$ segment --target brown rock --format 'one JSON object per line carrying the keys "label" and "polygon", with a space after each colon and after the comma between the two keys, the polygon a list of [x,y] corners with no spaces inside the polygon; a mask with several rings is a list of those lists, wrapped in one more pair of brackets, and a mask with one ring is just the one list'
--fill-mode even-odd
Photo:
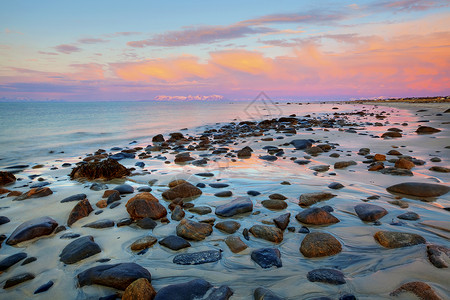
{"label": "brown rock", "polygon": [[341,162],[336,162],[334,165],[334,169],[338,169],[345,168],[352,165],[356,165],[357,163],[354,161],[339,161]]}
{"label": "brown rock", "polygon": [[226,233],[231,234],[235,233],[240,227],[240,225],[239,223],[235,221],[229,220],[230,221],[225,221],[217,223],[215,226],[218,229]]}
{"label": "brown rock", "polygon": [[276,243],[280,243],[283,239],[283,233],[281,229],[275,227],[260,225],[253,225],[249,230],[255,237],[260,238]]}
{"label": "brown rock", "polygon": [[173,200],[177,198],[182,198],[182,199],[195,197],[201,195],[202,191],[198,188],[191,184],[187,182],[180,184],[162,193],[162,195],[165,199],[169,200]]}
{"label": "brown rock", "polygon": [[145,192],[136,195],[129,200],[126,205],[127,212],[128,212],[131,218],[135,220],[145,218],[150,218],[156,220],[166,216],[167,215],[167,211],[164,206],[160,204],[158,200],[149,192]]}
{"label": "brown rock", "polygon": [[335,194],[324,192],[319,192],[315,193],[307,193],[300,195],[298,204],[302,207],[306,207],[315,204],[315,203],[328,200],[336,196]]}
{"label": "brown rock", "polygon": [[381,245],[386,248],[398,248],[416,245],[419,244],[423,244],[427,241],[421,236],[417,234],[409,233],[398,232],[386,231],[379,231],[374,235],[374,239]]}
{"label": "brown rock", "polygon": [[139,251],[150,247],[157,242],[157,239],[155,237],[151,236],[146,236],[139,239],[132,243],[132,244],[130,247],[132,251]]}
{"label": "brown rock", "polygon": [[419,299],[426,300],[441,300],[441,299],[433,290],[427,283],[421,282],[410,282],[404,284],[390,294],[392,296],[397,296],[402,293],[405,292],[410,292],[416,295]]}
{"label": "brown rock", "polygon": [[107,206],[107,201],[105,200],[101,200],[97,202],[96,205],[98,208],[106,208]]}
{"label": "brown rock", "polygon": [[271,200],[263,200],[261,203],[264,207],[273,210],[282,210],[286,208],[288,206],[286,202],[281,200],[275,200],[269,199]]}
{"label": "brown rock", "polygon": [[12,192],[9,190],[4,188],[0,188],[0,195],[8,193]]}
{"label": "brown rock", "polygon": [[248,147],[245,147],[237,152],[238,159],[239,158],[250,158],[252,153],[252,149],[251,148],[247,146]]}
{"label": "brown rock", "polygon": [[183,219],[185,215],[185,213],[181,206],[177,205],[173,210],[171,215],[171,219],[176,220],[174,221],[179,221]]}
{"label": "brown rock", "polygon": [[116,178],[121,178],[130,175],[131,171],[129,170],[114,159],[107,159],[102,161],[95,161],[75,167],[72,171],[70,175],[72,180],[77,179],[83,179],[92,180],[96,179],[109,180]]}
{"label": "brown rock", "polygon": [[146,278],[140,278],[131,283],[125,290],[123,296],[122,295],[122,300],[151,300],[155,298],[156,294],[156,292],[150,283]]}
{"label": "brown rock", "polygon": [[282,230],[285,230],[287,227],[290,221],[290,217],[291,215],[290,213],[286,213],[281,215],[276,218],[273,219],[274,222],[276,226]]}
{"label": "brown rock", "polygon": [[369,167],[368,171],[378,171],[384,168],[384,164],[381,162],[379,163],[377,163]]}
{"label": "brown rock", "polygon": [[304,256],[309,258],[313,257],[317,257],[330,256],[340,253],[342,249],[340,242],[336,238],[331,235],[327,233],[318,232],[314,232],[306,235],[301,244],[300,251]]}
{"label": "brown rock", "polygon": [[402,137],[402,134],[399,132],[391,131],[389,131],[384,133],[380,136],[383,138],[388,138],[386,137],[394,138],[398,138]]}
{"label": "brown rock", "polygon": [[395,166],[397,168],[407,169],[409,170],[415,166],[415,164],[411,161],[404,158],[401,158],[396,161]]}
{"label": "brown rock", "polygon": [[377,161],[384,161],[386,160],[386,156],[382,154],[375,154],[374,156],[374,160]]}
{"label": "brown rock", "polygon": [[114,190],[105,190],[103,195],[102,198],[107,198],[112,194],[118,193],[118,191]]}
{"label": "brown rock", "polygon": [[429,261],[436,267],[439,268],[448,268],[448,264],[450,261],[450,249],[446,247],[442,246],[434,245],[428,245],[427,248],[427,253]]}
{"label": "brown rock", "polygon": [[6,196],[9,197],[16,197],[22,195],[22,192],[18,191],[12,191]]}
{"label": "brown rock", "polygon": [[0,186],[11,184],[15,182],[16,181],[16,177],[12,173],[4,171],[0,171]]}
{"label": "brown rock", "polygon": [[321,208],[309,208],[304,210],[298,214],[296,215],[296,219],[300,222],[305,224],[318,225],[329,225],[334,224],[339,222],[339,219],[338,219],[327,211]]}
{"label": "brown rock", "polygon": [[445,194],[450,191],[450,187],[443,185],[430,183],[412,182],[403,182],[405,183],[396,184],[385,189],[391,193],[397,193],[414,196],[419,197],[437,197]]}
{"label": "brown rock", "polygon": [[183,183],[186,183],[186,181],[182,179],[179,179],[171,181],[168,185],[171,189],[172,188]]}
{"label": "brown rock", "polygon": [[177,235],[186,239],[191,240],[199,241],[204,239],[212,233],[212,225],[205,223],[200,223],[192,221],[186,219],[182,219],[178,225],[177,224],[176,231]]}
{"label": "brown rock", "polygon": [[89,215],[93,210],[87,198],[83,200],[79,201],[72,210],[69,215],[68,221],[67,222],[68,226],[70,226],[74,223],[80,219],[85,217]]}
{"label": "brown rock", "polygon": [[22,194],[15,199],[16,200],[23,200],[31,198],[35,198],[44,197],[53,194],[52,190],[50,188],[46,187],[41,187],[39,188],[32,188],[31,190],[24,194]]}
{"label": "brown rock", "polygon": [[436,133],[442,131],[440,130],[432,127],[426,126],[419,126],[419,127],[415,132],[418,134],[431,134]]}
{"label": "brown rock", "polygon": [[249,247],[238,237],[236,236],[228,236],[225,240],[225,242],[230,249],[233,253],[238,253],[244,250]]}
{"label": "brown rock", "polygon": [[431,171],[433,171],[443,173],[448,173],[450,172],[450,168],[439,166],[433,166],[428,169]]}

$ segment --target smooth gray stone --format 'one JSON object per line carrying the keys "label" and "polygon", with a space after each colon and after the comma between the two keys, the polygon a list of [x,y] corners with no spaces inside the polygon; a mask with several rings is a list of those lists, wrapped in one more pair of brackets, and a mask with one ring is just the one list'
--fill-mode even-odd
{"label": "smooth gray stone", "polygon": [[73,241],[66,246],[62,251],[60,255],[60,260],[67,264],[73,264],[79,262],[79,261],[99,253],[101,252],[99,245],[95,242],[93,236],[85,236]]}
{"label": "smooth gray stone", "polygon": [[85,199],[87,197],[86,194],[77,194],[70,196],[60,201],[62,203],[70,202],[75,201],[79,201]]}
{"label": "smooth gray stone", "polygon": [[346,282],[344,278],[344,274],[340,271],[333,269],[328,269],[322,268],[324,269],[316,269],[309,272],[308,271],[307,277],[309,281],[314,282],[319,282],[332,284],[337,285],[345,284]]}
{"label": "smooth gray stone", "polygon": [[19,262],[27,257],[27,254],[23,252],[19,253],[17,253],[7,257],[1,261],[0,262],[0,272],[4,272],[5,271],[9,268],[15,264]]}
{"label": "smooth gray stone", "polygon": [[215,214],[219,216],[225,217],[229,217],[234,216],[234,215],[243,213],[250,212],[253,210],[253,204],[249,197],[239,197],[235,199],[226,204],[216,207]]}

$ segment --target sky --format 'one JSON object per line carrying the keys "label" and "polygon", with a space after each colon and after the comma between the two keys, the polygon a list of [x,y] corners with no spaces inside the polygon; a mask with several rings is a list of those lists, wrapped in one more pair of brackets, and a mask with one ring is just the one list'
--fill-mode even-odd
{"label": "sky", "polygon": [[91,1],[3,0],[0,11],[0,100],[38,100],[96,101],[197,99],[252,100],[263,90],[273,100],[331,100],[450,95],[450,2],[445,0],[341,1],[301,1],[297,0],[259,1],[132,1],[103,0]]}

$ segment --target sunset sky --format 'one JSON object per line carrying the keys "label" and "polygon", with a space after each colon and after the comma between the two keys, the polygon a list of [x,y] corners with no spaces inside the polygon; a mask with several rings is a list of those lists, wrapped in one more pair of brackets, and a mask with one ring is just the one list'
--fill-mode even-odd
{"label": "sunset sky", "polygon": [[252,99],[262,90],[274,99],[323,100],[382,97],[450,95],[450,8],[448,0],[353,1],[127,1],[32,1],[2,1],[0,13],[0,99],[59,100],[91,101],[98,100],[148,100],[192,96],[207,100],[210,96],[232,100]]}

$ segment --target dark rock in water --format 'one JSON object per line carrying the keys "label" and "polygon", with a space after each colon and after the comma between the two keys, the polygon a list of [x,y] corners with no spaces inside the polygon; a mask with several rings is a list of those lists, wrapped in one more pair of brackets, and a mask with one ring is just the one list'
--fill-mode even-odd
{"label": "dark rock in water", "polygon": [[134,192],[134,188],[130,185],[126,184],[122,184],[122,185],[117,186],[113,189],[117,191],[122,195],[123,194],[130,194]]}
{"label": "dark rock in water", "polygon": [[161,204],[159,203],[158,199],[154,197],[151,193],[145,192],[137,195],[133,197],[127,202],[126,207],[127,211],[132,219],[137,220],[135,219],[149,218],[157,220],[166,216],[167,212],[166,208]]}
{"label": "dark rock in water", "polygon": [[276,161],[278,159],[277,156],[269,155],[265,155],[263,156],[259,156],[259,160],[260,159],[268,161]]}
{"label": "dark rock in water", "polygon": [[6,280],[3,289],[6,289],[17,285],[24,282],[34,279],[35,277],[33,274],[29,273],[23,273],[25,274],[20,274],[10,278]]}
{"label": "dark rock in water", "polygon": [[204,177],[213,177],[214,175],[213,173],[205,172],[203,173],[198,173],[194,174],[197,176]]}
{"label": "dark rock in water", "polygon": [[120,220],[117,223],[117,227],[127,226],[132,224],[133,222],[134,221],[130,218],[124,218]]}
{"label": "dark rock in water", "polygon": [[243,148],[238,151],[237,154],[238,158],[250,158],[253,151],[250,147],[247,146]]}
{"label": "dark rock in water", "polygon": [[293,162],[299,165],[305,165],[311,163],[311,161],[309,160],[296,160]]}
{"label": "dark rock in water", "polygon": [[263,268],[269,268],[273,266],[277,267],[278,268],[282,267],[281,254],[279,250],[278,249],[270,248],[263,248],[255,250],[251,253],[251,259],[257,263],[257,264]]}
{"label": "dark rock in water", "polygon": [[384,216],[388,213],[385,209],[379,206],[371,204],[363,203],[364,204],[359,204],[354,207],[354,209],[358,216],[362,221],[368,222],[372,222],[376,221]]}
{"label": "dark rock in water", "polygon": [[428,169],[431,171],[443,173],[450,173],[450,168],[439,166],[433,166]]}
{"label": "dark rock in water", "polygon": [[398,232],[388,231],[379,231],[374,235],[374,239],[381,245],[386,248],[398,248],[416,245],[421,244],[425,244],[426,240],[421,236],[417,234],[409,233]]}
{"label": "dark rock in water", "polygon": [[185,214],[184,210],[178,205],[176,205],[172,212],[171,216],[171,220],[172,219],[176,221],[180,221],[184,218]]}
{"label": "dark rock in water", "polygon": [[413,174],[410,170],[406,169],[399,168],[393,167],[387,167],[389,168],[384,168],[379,171],[380,173],[385,174],[396,176],[413,176]]}
{"label": "dark rock in water", "polygon": [[316,193],[307,193],[300,195],[298,204],[302,207],[305,207],[310,206],[318,202],[325,201],[337,196],[333,194],[325,192],[318,192]]}
{"label": "dark rock in water", "polygon": [[345,284],[346,282],[344,278],[344,274],[341,272],[337,270],[333,269],[316,269],[309,272],[308,271],[307,277],[309,281],[314,282],[319,282],[332,284],[337,285]]}
{"label": "dark rock in water", "polygon": [[70,202],[75,201],[79,201],[87,198],[86,194],[75,194],[77,195],[73,195],[63,199],[63,200],[59,201],[62,203]]}
{"label": "dark rock in water", "polygon": [[282,200],[275,200],[269,199],[271,200],[263,200],[261,203],[265,208],[273,210],[282,210],[286,208],[288,206],[286,202]]}
{"label": "dark rock in water", "polygon": [[417,213],[413,212],[407,212],[402,214],[398,216],[397,217],[397,218],[405,220],[418,220],[420,217]]}
{"label": "dark rock in water", "polygon": [[317,172],[325,172],[329,170],[330,166],[328,165],[316,165],[318,166],[313,166],[308,169],[310,169]]}
{"label": "dark rock in water", "polygon": [[339,253],[342,251],[342,247],[339,241],[333,236],[327,233],[319,232],[313,232],[306,235],[301,244],[300,251],[304,256],[309,258],[316,257],[331,256]]}
{"label": "dark rock in water", "polygon": [[237,236],[228,236],[225,240],[225,242],[230,249],[233,253],[238,253],[244,250],[249,247]]}
{"label": "dark rock in water", "polygon": [[137,162],[136,161],[135,166],[142,168],[146,167],[145,166],[145,163],[143,162]]}
{"label": "dark rock in water", "polygon": [[191,184],[187,182],[186,182],[179,184],[164,192],[162,194],[163,197],[168,200],[174,200],[177,198],[182,198],[182,199],[195,197],[201,195],[202,191],[198,188]]}
{"label": "dark rock in water", "polygon": [[289,143],[292,145],[298,150],[303,150],[312,147],[313,140],[305,139],[295,139],[297,140],[293,140]]}
{"label": "dark rock in water", "polygon": [[41,218],[36,218],[29,221],[25,222],[18,226],[6,241],[6,244],[11,245],[15,245],[21,242],[29,240],[38,237],[51,234],[58,225],[56,221],[49,217],[39,217]]}
{"label": "dark rock in water", "polygon": [[339,296],[339,300],[357,300],[357,299],[354,295],[350,294],[346,294],[342,295],[340,298]]}
{"label": "dark rock in water", "polygon": [[67,233],[62,235],[61,234],[60,239],[72,239],[80,237],[80,234],[74,233]]}
{"label": "dark rock in water", "polygon": [[334,169],[340,169],[345,168],[349,166],[355,165],[358,164],[354,161],[339,161],[341,162],[336,162],[334,165]]}
{"label": "dark rock in water", "polygon": [[108,189],[108,186],[106,184],[98,183],[93,183],[90,187],[91,190],[98,191],[106,189]]}
{"label": "dark rock in water", "polygon": [[210,187],[215,188],[224,188],[229,186],[229,184],[223,183],[213,183],[209,184]]}
{"label": "dark rock in water", "polygon": [[157,135],[152,138],[152,142],[161,143],[165,141],[165,140],[162,134],[159,134]]}
{"label": "dark rock in water", "polygon": [[320,207],[322,209],[330,213],[334,211],[334,210],[331,206],[327,205]]}
{"label": "dark rock in water", "polygon": [[405,182],[388,187],[386,190],[391,193],[397,193],[414,196],[419,197],[438,197],[444,195],[450,191],[450,187],[444,185],[427,183],[413,182]]}
{"label": "dark rock in water", "polygon": [[57,227],[54,232],[56,234],[60,232],[62,232],[68,229],[64,226],[62,225],[61,225]]}
{"label": "dark rock in water", "polygon": [[276,243],[280,243],[283,239],[283,233],[279,228],[275,227],[268,226],[262,225],[253,225],[249,230],[249,232],[253,234],[255,237],[264,239],[268,241]]}
{"label": "dark rock in water", "polygon": [[275,193],[270,195],[269,194],[269,198],[273,200],[284,200],[288,199],[287,197],[283,195],[278,193]]}
{"label": "dark rock in water", "polygon": [[92,161],[82,165],[75,167],[72,171],[70,175],[71,179],[85,179],[92,180],[97,179],[110,180],[116,178],[121,178],[129,175],[132,173],[128,169],[113,159],[108,158],[108,159],[101,161]]}
{"label": "dark rock in water", "polygon": [[232,289],[227,286],[224,286],[224,285],[217,288],[213,288],[211,292],[208,297],[207,297],[203,300],[228,300],[233,294],[233,293]]}
{"label": "dark rock in water", "polygon": [[329,184],[328,187],[328,188],[333,189],[340,189],[344,187],[345,186],[340,183],[336,182],[333,182]]}
{"label": "dark rock in water", "polygon": [[220,191],[222,192],[215,193],[214,196],[219,197],[231,197],[233,195],[232,191]]}
{"label": "dark rock in water", "polygon": [[29,257],[27,258],[23,261],[21,265],[23,266],[33,262],[38,260],[37,259],[36,257]]}
{"label": "dark rock in water", "polygon": [[253,211],[253,204],[251,200],[247,197],[239,197],[235,199],[226,204],[222,205],[216,207],[215,214],[222,217],[231,217],[235,215]]}
{"label": "dark rock in water", "polygon": [[1,261],[0,262],[0,272],[4,272],[5,271],[10,267],[19,262],[27,257],[27,254],[23,252],[19,253],[17,253],[7,257]]}
{"label": "dark rock in water", "polygon": [[174,235],[170,235],[159,241],[159,244],[172,250],[177,251],[191,246],[191,244],[187,241],[181,237]]}
{"label": "dark rock in water", "polygon": [[101,250],[98,244],[94,242],[94,238],[91,236],[85,236],[73,241],[66,246],[62,251],[60,255],[60,260],[67,264],[73,264],[101,252]]}
{"label": "dark rock in water", "polygon": [[90,205],[89,200],[85,198],[85,199],[78,202],[72,210],[69,215],[69,217],[67,222],[68,226],[72,226],[75,222],[82,218],[87,217],[93,210],[92,206]]}
{"label": "dark rock in water", "polygon": [[143,218],[136,221],[136,225],[143,229],[154,229],[157,225],[157,224],[153,219],[149,218],[145,217],[147,218]]}
{"label": "dark rock in water", "polygon": [[137,191],[141,193],[146,192],[151,192],[152,190],[152,188],[148,186],[142,186],[140,187],[139,188],[138,186]]}
{"label": "dark rock in water", "polygon": [[408,292],[415,294],[419,299],[426,300],[442,300],[427,283],[421,282],[409,282],[404,284],[397,289],[390,293],[390,296],[397,296],[401,294],[401,293]]}
{"label": "dark rock in water", "polygon": [[23,194],[15,198],[14,200],[18,201],[27,199],[32,198],[38,198],[47,196],[53,194],[53,192],[50,188],[46,187],[42,187],[40,188],[34,188],[27,192],[28,193],[23,193]]}
{"label": "dark rock in water", "polygon": [[193,207],[188,209],[189,212],[195,213],[200,215],[204,215],[212,212],[212,209],[210,207],[206,206],[195,206]]}
{"label": "dark rock in water", "polygon": [[441,131],[440,129],[432,128],[434,127],[424,126],[419,126],[419,127],[415,132],[418,134],[431,134],[436,133]]}
{"label": "dark rock in water", "polygon": [[23,165],[15,165],[4,168],[6,169],[25,169],[29,167],[29,165],[21,164]]}
{"label": "dark rock in water", "polygon": [[179,254],[174,257],[173,262],[173,263],[183,265],[195,265],[207,263],[215,262],[221,259],[221,251],[215,250],[207,250],[209,251],[204,251],[193,253],[189,253]]}
{"label": "dark rock in water", "polygon": [[34,294],[38,294],[44,292],[45,292],[51,288],[53,286],[54,282],[50,280],[46,283],[42,285],[37,289],[34,292]]}
{"label": "dark rock in water", "polygon": [[305,234],[310,233],[310,230],[305,226],[303,226],[299,229],[299,233],[303,233]]}
{"label": "dark rock in water", "polygon": [[282,230],[285,230],[287,227],[289,223],[291,214],[290,213],[286,213],[281,215],[276,218],[273,219],[274,222],[276,226]]}
{"label": "dark rock in water", "polygon": [[212,226],[209,224],[196,222],[185,219],[182,219],[178,225],[177,224],[176,231],[177,235],[189,240],[192,240],[199,241],[204,239],[212,233]]}
{"label": "dark rock in water", "polygon": [[448,268],[448,267],[447,263],[450,262],[450,249],[446,247],[442,246],[434,245],[428,245],[427,248],[427,253],[429,261],[436,267],[439,268]]}
{"label": "dark rock in water", "polygon": [[114,225],[114,221],[105,219],[101,220],[98,220],[87,224],[82,226],[83,227],[85,227],[99,229],[113,227]]}
{"label": "dark rock in water", "polygon": [[282,300],[285,299],[278,296],[271,291],[262,287],[258,287],[260,288],[255,289],[254,294],[254,300]]}
{"label": "dark rock in water", "polygon": [[240,225],[238,222],[229,220],[231,221],[226,221],[220,222],[216,224],[215,225],[216,228],[226,233],[231,234],[235,233],[240,227]]}
{"label": "dark rock in water", "polygon": [[50,185],[50,183],[45,181],[41,182],[39,182],[31,185],[30,188],[38,188]]}
{"label": "dark rock in water", "polygon": [[10,222],[10,219],[8,217],[4,216],[0,216],[0,225],[2,225]]}
{"label": "dark rock in water", "polygon": [[118,263],[120,264],[106,265],[100,265],[86,270],[77,275],[78,282],[80,287],[96,284],[115,288],[121,290],[125,290],[131,283],[140,278],[144,278],[151,282],[151,274],[146,269],[135,263]]}
{"label": "dark rock in water", "polygon": [[[156,292],[153,287],[146,278],[141,278],[136,280],[127,287],[121,299],[124,300],[143,300],[147,299],[149,300],[153,299],[156,295]],[[115,298],[111,300],[116,300]]]}
{"label": "dark rock in water", "polygon": [[106,201],[107,205],[112,204],[110,208],[114,205],[118,205],[117,201],[121,200],[120,193],[118,191],[114,191],[116,192],[110,194],[107,199]]}
{"label": "dark rock in water", "polygon": [[0,171],[0,186],[11,184],[15,182],[16,181],[16,177],[12,173],[4,171]]}
{"label": "dark rock in water", "polygon": [[206,186],[206,184],[202,183],[198,183],[197,182],[196,187],[201,188],[205,188]]}
{"label": "dark rock in water", "polygon": [[261,194],[260,192],[251,190],[246,193],[250,196],[257,196]]}
{"label": "dark rock in water", "polygon": [[334,224],[339,222],[339,219],[338,219],[334,216],[325,210],[324,209],[315,207],[316,208],[309,208],[302,211],[298,214],[296,215],[296,219],[300,222],[305,224],[318,225],[329,225]]}
{"label": "dark rock in water", "polygon": [[176,300],[176,299],[185,300],[202,299],[203,296],[211,289],[212,285],[208,282],[202,279],[196,279],[191,281],[183,283],[169,285],[162,288],[158,291],[154,300],[169,300],[167,299]]}

